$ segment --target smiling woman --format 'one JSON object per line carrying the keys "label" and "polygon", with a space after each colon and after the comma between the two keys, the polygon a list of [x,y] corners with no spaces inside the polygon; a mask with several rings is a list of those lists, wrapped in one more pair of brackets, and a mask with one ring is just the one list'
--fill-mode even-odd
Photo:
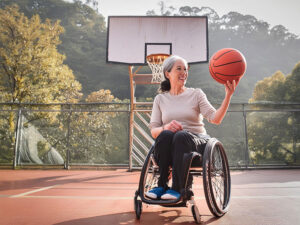
{"label": "smiling woman", "polygon": [[[183,166],[185,153],[196,152],[203,154],[203,150],[209,138],[204,127],[203,117],[207,119],[210,123],[220,124],[225,115],[230,102],[231,97],[234,92],[236,84],[228,82],[224,85],[226,94],[223,102],[219,109],[216,110],[207,99],[203,91],[199,88],[189,88],[185,86],[188,75],[188,63],[184,58],[174,55],[172,55],[163,62],[163,71],[165,79],[161,84],[161,93],[156,96],[154,100],[150,124],[151,134],[156,139],[154,147],[154,154],[159,166],[159,177],[158,186],[145,194],[150,198],[155,199],[159,198],[167,200],[180,198],[180,190],[183,188],[184,182]],[[169,174],[169,167],[172,167],[172,189],[167,186]]]}

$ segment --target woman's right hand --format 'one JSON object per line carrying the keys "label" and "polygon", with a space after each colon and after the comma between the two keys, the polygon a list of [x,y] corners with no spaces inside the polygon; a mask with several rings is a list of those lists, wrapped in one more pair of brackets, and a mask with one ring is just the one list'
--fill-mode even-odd
{"label": "woman's right hand", "polygon": [[178,131],[179,131],[183,129],[181,124],[175,120],[172,120],[171,122],[167,124],[162,127],[158,127],[151,129],[151,134],[154,139],[155,139],[159,136],[162,131],[167,130],[168,130],[175,133]]}
{"label": "woman's right hand", "polygon": [[171,122],[165,125],[164,126],[164,130],[168,130],[174,132],[174,133],[183,129],[181,124],[177,121],[176,120],[172,120]]}

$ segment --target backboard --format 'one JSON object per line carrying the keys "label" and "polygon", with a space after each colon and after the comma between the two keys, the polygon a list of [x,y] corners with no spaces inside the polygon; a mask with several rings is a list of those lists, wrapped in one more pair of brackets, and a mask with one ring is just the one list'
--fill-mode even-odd
{"label": "backboard", "polygon": [[146,59],[147,55],[160,53],[172,55],[170,54],[178,55],[186,59],[190,63],[199,63],[208,61],[208,24],[206,16],[184,17],[174,16],[170,17],[164,16],[109,16],[108,19],[107,46],[107,63],[119,63],[131,65],[143,65],[147,64]]}

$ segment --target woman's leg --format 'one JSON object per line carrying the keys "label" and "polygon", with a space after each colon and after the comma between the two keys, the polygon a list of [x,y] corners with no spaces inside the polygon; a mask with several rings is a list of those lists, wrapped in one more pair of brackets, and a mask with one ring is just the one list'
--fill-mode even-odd
{"label": "woman's leg", "polygon": [[181,189],[185,187],[185,181],[184,177],[185,177],[184,158],[184,154],[187,153],[191,152],[196,151],[202,154],[205,146],[206,142],[204,139],[200,138],[196,135],[189,132],[183,131],[179,131],[174,135],[172,143],[172,149],[173,169],[172,174],[173,172],[172,183],[172,189],[180,193]]}
{"label": "woman's leg", "polygon": [[166,130],[165,130],[158,136],[155,142],[155,146],[154,155],[159,167],[159,171],[160,175],[158,183],[158,187],[162,187],[166,190],[168,188],[167,184],[168,182],[168,178],[170,170],[170,166],[172,165],[172,152],[171,154],[172,148],[172,142],[174,134],[173,132]]}

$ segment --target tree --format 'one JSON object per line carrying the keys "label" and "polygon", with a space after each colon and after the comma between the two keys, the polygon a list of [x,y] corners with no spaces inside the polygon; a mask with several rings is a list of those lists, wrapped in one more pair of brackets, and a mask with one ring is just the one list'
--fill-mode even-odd
{"label": "tree", "polygon": [[253,94],[253,98],[250,99],[249,102],[264,101],[275,101],[273,102],[279,101],[283,101],[284,95],[285,90],[286,92],[285,85],[286,78],[285,75],[280,71],[275,72],[271,77],[267,77],[260,81],[258,81],[254,89]]}
{"label": "tree", "polygon": [[[249,126],[249,144],[251,152],[251,158],[256,163],[261,163],[271,161],[276,161],[283,162],[287,164],[296,164],[300,162],[300,115],[296,112],[283,112],[260,112],[250,113],[248,118]],[[257,83],[253,92],[253,97],[249,100],[252,103],[263,101],[279,103],[282,102],[300,102],[300,61],[294,68],[291,74],[285,76],[282,72],[278,71],[273,75],[262,80]],[[283,109],[284,105],[279,105],[279,109]]]}
{"label": "tree", "polygon": [[[63,64],[65,57],[57,51],[57,45],[60,44],[59,35],[65,30],[59,25],[59,21],[51,22],[48,18],[43,24],[37,14],[28,19],[23,13],[20,13],[17,5],[12,5],[0,10],[0,102],[23,103],[49,103],[72,102],[77,102],[81,95],[81,84],[75,80],[72,70],[67,65]],[[4,154],[9,155],[6,151],[12,152],[12,149],[15,142],[16,115],[13,111],[9,111],[1,120],[2,128],[6,138],[9,137],[9,141],[6,139],[2,145],[5,150]],[[44,117],[54,121],[57,115],[48,113],[36,113],[30,118]]]}
{"label": "tree", "polygon": [[27,102],[34,103],[76,102],[80,96],[80,92],[81,86],[79,82],[75,80],[73,73],[68,66],[63,64],[65,57],[57,51],[57,45],[60,44],[59,35],[65,30],[59,24],[59,20],[53,23],[48,19],[42,24],[38,15],[36,15],[29,19],[24,14],[19,12],[18,6],[15,5],[0,9],[0,76],[1,80],[0,87],[2,92],[1,96],[1,100],[6,102],[21,103]]}
{"label": "tree", "polygon": [[73,2],[80,4],[85,4],[90,6],[95,10],[98,12],[99,10],[99,1],[101,0],[73,0]]}
{"label": "tree", "polygon": [[[81,162],[85,161],[87,163],[107,163],[107,157],[110,152],[114,153],[114,149],[112,147],[112,143],[107,141],[109,135],[118,135],[116,134],[111,134],[111,130],[112,126],[111,120],[116,117],[117,114],[114,112],[101,112],[101,110],[113,110],[114,106],[109,105],[109,107],[97,104],[95,104],[92,109],[92,111],[87,110],[87,112],[73,113],[71,117],[71,122],[70,126],[72,131],[71,134],[71,142],[72,150],[71,152],[72,162]],[[102,90],[104,89],[92,93],[86,98],[86,102],[91,103],[104,103],[119,102],[119,100],[114,97],[109,90]],[[96,110],[99,109],[99,112]]]}

